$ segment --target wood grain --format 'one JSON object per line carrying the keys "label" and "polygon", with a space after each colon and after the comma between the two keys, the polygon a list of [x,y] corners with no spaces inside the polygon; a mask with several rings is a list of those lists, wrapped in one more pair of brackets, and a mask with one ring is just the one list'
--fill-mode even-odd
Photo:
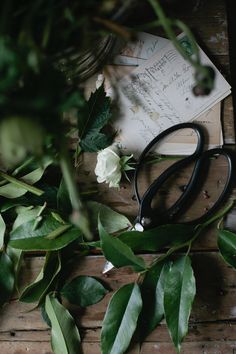
{"label": "wood grain", "polygon": [[[94,169],[96,162],[96,154],[84,154],[80,162],[79,171],[79,182],[82,190],[87,191],[97,189],[97,193],[94,195],[94,199],[100,202],[108,205],[115,210],[126,215],[133,221],[137,214],[138,210],[137,202],[133,199],[134,195],[133,186],[124,179],[122,181],[120,191],[108,187],[105,183],[97,184]],[[208,173],[208,178],[206,175],[206,170],[204,170],[204,178],[206,177],[205,185],[199,186],[198,193],[195,201],[190,202],[189,209],[182,220],[191,220],[201,215],[205,212],[206,208],[210,208],[219,195],[222,190],[227,172],[227,166],[224,158],[219,157],[215,160],[211,161]],[[192,170],[189,168],[182,171],[168,184],[163,187],[158,199],[162,208],[165,203],[173,203],[181,193],[181,187],[187,184]],[[140,190],[144,191],[151,182],[164,170],[174,162],[172,161],[166,161],[149,166],[144,170],[140,179]],[[214,226],[206,230],[194,244],[194,249],[199,250],[213,250],[217,248],[216,243],[216,232]],[[236,190],[233,189],[229,199],[234,199],[236,195]],[[209,198],[205,200],[204,193],[207,189]],[[132,173],[130,177],[132,181]]]}
{"label": "wood grain", "polygon": [[[221,0],[215,1],[195,1],[200,6],[195,6],[192,11],[179,11],[177,14],[178,18],[184,21],[192,30],[196,38],[198,43],[225,77],[230,83],[229,52],[229,48],[227,26],[227,19],[225,7],[225,1]],[[232,98],[228,97],[223,104],[222,117],[224,136],[224,140],[226,144],[235,144],[235,135],[234,118],[232,102]]]}
{"label": "wood grain", "polygon": [[[186,354],[235,354],[236,346],[234,342],[214,341],[216,342],[185,343],[183,344],[181,354]],[[41,341],[37,343],[30,341],[25,343],[19,342],[7,342],[3,341],[1,344],[1,349],[3,354],[52,354],[49,343]],[[129,354],[176,354],[176,352],[173,347],[170,343],[162,343],[150,342],[148,343],[144,343],[140,351],[138,344],[130,350],[129,349]],[[100,348],[98,343],[85,343],[83,346],[83,354],[100,354],[101,352]]]}
{"label": "wood grain", "polygon": [[[182,354],[236,354],[236,282],[235,271],[225,264],[217,251],[216,232],[214,226],[202,234],[194,244],[192,256],[194,270],[197,283],[197,295],[190,320],[190,328],[182,348]],[[0,354],[51,354],[50,341],[50,331],[43,321],[39,310],[30,311],[32,306],[17,301],[17,293],[12,300],[1,310],[0,321]],[[225,2],[221,0],[209,1],[199,1],[200,6],[187,13],[179,13],[178,17],[185,21],[193,30],[199,43],[226,78],[230,81],[230,72],[228,50],[227,22],[225,8]],[[133,191],[131,185],[123,180],[120,191],[108,188],[105,184],[97,185],[94,170],[96,154],[85,154],[80,162],[78,178],[82,191],[98,189],[93,199],[110,205],[113,209],[126,214],[132,221],[137,213],[137,204],[133,197]],[[101,325],[107,304],[111,296],[112,291],[100,303],[85,309],[70,307],[76,318],[83,340],[83,353],[88,354],[100,354],[99,341]],[[71,270],[71,277],[81,274],[92,275],[101,279],[114,291],[124,284],[135,281],[136,275],[128,268],[113,271],[106,277],[101,274],[104,262],[104,257],[98,255],[76,259]],[[225,174],[225,161],[219,158],[212,164],[208,173],[208,183],[200,188],[197,199],[197,204],[193,203],[192,208],[184,218],[193,218],[201,213],[215,201],[223,185]],[[146,340],[140,351],[138,345],[133,344],[128,353],[135,354],[175,354],[166,327],[163,322]],[[224,101],[222,108],[222,119],[225,143],[235,145],[235,137],[234,116],[232,98],[228,97]],[[21,283],[24,287],[37,276],[43,264],[43,257],[27,256],[21,274]],[[177,176],[173,185],[170,184],[162,189],[161,202],[170,203],[180,192],[180,187],[187,183],[190,172],[187,168]],[[141,188],[143,191],[149,182],[171,163],[165,162],[151,167],[148,173],[143,174],[141,181]],[[144,255],[145,261],[150,263],[154,255]],[[207,190],[210,198],[204,199],[202,190]],[[236,190],[233,190],[229,199],[234,199],[236,195]]]}
{"label": "wood grain", "polygon": [[[210,353],[233,353],[236,345],[236,290],[235,271],[224,263],[217,252],[195,252],[192,256],[193,266],[197,284],[197,295],[190,321],[190,329],[183,346],[183,353]],[[2,312],[0,324],[0,337],[2,353],[42,353],[51,353],[49,344],[50,334],[47,326],[42,320],[39,310],[27,312],[33,306],[17,302],[14,298],[10,304],[5,306]],[[84,353],[100,353],[99,346],[100,329],[105,310],[112,293],[111,291],[100,303],[83,310],[76,307],[70,308],[75,316],[80,329],[83,340]],[[124,284],[134,281],[137,277],[130,269],[126,268],[112,271],[107,278],[100,274],[105,260],[102,256],[92,256],[76,260],[71,268],[71,277],[81,274],[87,274],[95,276],[101,279],[114,291]],[[163,322],[146,340],[142,349],[142,353],[160,353],[165,354],[174,353],[165,324]],[[35,279],[43,264],[43,257],[26,257],[22,274],[25,284]],[[149,264],[155,255],[144,255],[145,261]],[[130,353],[138,353],[137,345],[128,352]]]}
{"label": "wood grain", "polygon": [[[192,254],[192,259],[197,285],[197,296],[191,317],[191,323],[197,323],[199,322],[236,320],[236,289],[235,272],[232,268],[225,264],[217,252],[196,252]],[[84,309],[76,307],[70,307],[71,311],[76,315],[80,327],[89,328],[94,328],[101,327],[101,325],[107,305],[113,291],[125,284],[135,281],[138,277],[129,267],[111,271],[107,276],[101,274],[104,264],[104,260],[103,256],[91,256],[81,259],[80,257],[70,266],[72,278],[79,274],[95,276],[99,278],[112,290],[100,303]],[[10,303],[3,308],[0,320],[0,332],[16,330],[20,331],[27,330],[45,330],[47,327],[41,319],[40,310],[28,311],[34,307],[29,304],[25,304],[13,299]],[[22,274],[25,285],[36,277],[40,270],[43,264],[43,257],[25,258],[25,265]],[[154,259],[155,255],[144,255],[145,260],[148,264]]]}

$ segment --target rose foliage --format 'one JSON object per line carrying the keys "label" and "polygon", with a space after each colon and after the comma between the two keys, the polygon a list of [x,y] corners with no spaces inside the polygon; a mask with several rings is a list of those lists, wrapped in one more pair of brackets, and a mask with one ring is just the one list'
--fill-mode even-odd
{"label": "rose foliage", "polygon": [[[122,172],[131,169],[130,157],[121,157],[112,144],[114,134],[108,133],[108,127],[112,119],[112,107],[102,85],[86,100],[78,83],[77,60],[86,46],[92,47],[96,40],[113,29],[116,33],[129,35],[126,29],[113,21],[112,16],[117,8],[127,3],[116,0],[62,1],[37,0],[33,1],[3,0],[0,4],[0,153],[0,306],[6,304],[17,291],[20,302],[33,303],[32,307],[41,308],[42,316],[51,331],[51,346],[54,354],[77,354],[82,352],[80,330],[73,312],[68,310],[66,303],[84,308],[99,302],[111,291],[106,282],[89,274],[76,274],[72,269],[83,256],[95,252],[102,252],[107,260],[118,268],[130,267],[137,276],[136,281],[115,291],[108,304],[101,331],[101,353],[106,354],[120,354],[126,352],[136,331],[141,342],[165,318],[170,335],[177,352],[181,351],[181,344],[188,329],[188,322],[195,295],[195,279],[188,250],[204,228],[227,212],[229,208],[225,208],[205,224],[194,227],[180,224],[162,225],[154,229],[142,232],[129,230],[132,225],[129,219],[97,201],[96,190],[81,191],[81,185],[77,183],[77,173],[80,167],[80,158],[86,152],[98,152],[98,161],[96,171],[98,182],[106,182],[111,186],[118,187]],[[20,283],[24,255],[28,252],[39,252],[44,256],[44,262],[36,278],[24,287]],[[230,266],[235,267],[236,236],[228,230],[221,229],[218,233],[218,243],[221,254]],[[163,251],[163,256],[154,255],[152,263],[148,263],[138,253],[146,251],[158,254]],[[211,87],[212,81],[206,80],[207,70],[197,77],[202,86]],[[156,13],[160,13],[159,2],[149,0]],[[73,64],[73,70],[64,70],[69,56]],[[180,248],[184,254],[172,258],[172,254]],[[197,68],[201,68],[200,62],[192,62]],[[173,30],[172,21],[167,21],[168,26]],[[167,20],[161,16],[160,22]]]}

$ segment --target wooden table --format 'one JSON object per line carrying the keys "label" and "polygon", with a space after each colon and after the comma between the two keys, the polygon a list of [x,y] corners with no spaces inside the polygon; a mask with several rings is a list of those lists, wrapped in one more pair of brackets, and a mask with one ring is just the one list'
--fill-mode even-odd
{"label": "wooden table", "polygon": [[[236,274],[234,270],[223,262],[217,250],[216,239],[214,229],[210,229],[195,243],[192,255],[193,264],[197,285],[197,295],[190,321],[189,333],[185,339],[182,354],[231,354],[236,353]],[[50,354],[50,331],[41,318],[39,309],[28,313],[29,305],[18,302],[16,295],[6,307],[1,311],[0,322],[0,354],[7,354]],[[229,69],[228,38],[225,5],[223,0],[206,1],[196,11],[183,18],[194,30],[202,46],[220,69],[230,80]],[[74,309],[83,339],[84,354],[100,354],[99,339],[101,324],[107,304],[111,296],[110,292],[100,304],[92,306],[85,310]],[[137,276],[129,269],[113,270],[107,277],[101,276],[104,260],[100,254],[84,258],[74,265],[74,274],[86,274],[103,278],[114,291],[123,284],[130,282]],[[107,203],[116,210],[123,212],[132,218],[136,212],[136,204],[132,197],[132,190],[129,184],[124,182],[119,193],[101,184],[98,199]],[[153,353],[170,354],[175,353],[165,326],[161,324],[147,339],[140,352],[146,354]],[[215,172],[224,167],[224,161],[220,159],[215,167],[211,166],[210,181],[206,187],[210,198],[205,200],[200,192],[198,207],[193,209],[190,216],[199,213],[213,201],[222,184]],[[223,107],[223,122],[225,142],[234,148],[235,139],[234,134],[232,97],[225,99]],[[22,283],[26,284],[35,278],[43,265],[43,256],[32,255],[25,257],[25,262],[22,274]],[[80,178],[82,188],[87,189],[96,184],[93,172],[95,160],[95,155],[85,155],[83,162],[83,172]],[[184,185],[187,179],[188,171],[184,172],[177,176],[177,186]],[[138,347],[134,345],[128,353],[140,353]],[[164,168],[168,162],[165,162],[163,166],[155,166],[151,174],[156,172],[155,168]],[[147,261],[152,259],[153,255],[144,255]],[[233,192],[231,198],[236,194]]]}

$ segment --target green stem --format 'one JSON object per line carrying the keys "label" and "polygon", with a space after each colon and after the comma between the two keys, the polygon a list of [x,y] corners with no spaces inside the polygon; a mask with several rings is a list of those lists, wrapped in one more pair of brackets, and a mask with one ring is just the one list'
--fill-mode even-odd
{"label": "green stem", "polygon": [[196,60],[195,58],[196,63],[200,63],[200,58],[199,49],[196,43],[194,36],[191,31],[186,24],[178,19],[174,20],[173,19],[173,24],[175,25],[184,32],[187,36],[191,43],[192,48],[195,55],[196,55]]}
{"label": "green stem", "polygon": [[226,214],[227,214],[229,210],[233,207],[235,201],[231,201],[226,207],[222,209],[211,218],[204,223],[205,224],[197,225],[195,234],[194,235],[191,239],[180,245],[176,246],[173,247],[168,250],[167,253],[159,257],[152,262],[149,268],[150,268],[161,261],[167,258],[176,251],[183,248],[188,247],[188,254],[190,251],[192,243],[196,240],[204,229],[217,220],[221,218]]}
{"label": "green stem", "polygon": [[1,180],[0,183],[0,187],[6,185],[8,182],[5,180]]}
{"label": "green stem", "polygon": [[48,234],[45,238],[51,240],[56,238],[63,234],[63,233],[72,227],[72,225],[63,225],[61,226],[60,226],[55,230]]}
{"label": "green stem", "polygon": [[45,201],[43,205],[40,209],[35,219],[34,225],[33,226],[33,230],[36,230],[38,226],[42,220],[43,217],[41,215],[42,213],[45,209],[47,205],[47,204]]}
{"label": "green stem", "polygon": [[81,192],[81,195],[87,196],[88,195],[92,195],[98,193],[98,189],[94,189],[93,191],[92,189],[87,191]]}
{"label": "green stem", "polygon": [[28,184],[25,182],[21,180],[17,179],[14,177],[9,175],[2,171],[0,171],[0,177],[13,184],[20,188],[27,190],[27,191],[32,193],[38,196],[41,196],[44,192],[44,191],[38,188]]}
{"label": "green stem", "polygon": [[208,220],[203,224],[203,228],[204,228],[211,224],[217,220],[225,216],[234,205],[235,203],[234,199],[233,201],[232,201],[222,209],[217,212],[213,217]]}
{"label": "green stem", "polygon": [[67,224],[66,223],[62,218],[57,212],[52,211],[51,214],[53,217],[55,219],[61,223],[63,224]]}
{"label": "green stem", "polygon": [[34,159],[35,158],[31,157],[27,159],[23,164],[18,167],[12,172],[12,176],[16,176],[18,174],[34,161]]}
{"label": "green stem", "polygon": [[70,159],[70,157],[66,148],[62,147],[60,157],[60,164],[64,180],[67,187],[71,202],[72,206],[74,210],[80,210],[82,207],[82,203],[80,198],[77,184],[75,182],[75,178],[76,178]]}
{"label": "green stem", "polygon": [[[148,0],[148,1],[153,8],[155,12],[158,17],[160,24],[164,29],[168,37],[181,55],[183,56],[183,58],[190,62],[190,64],[194,67],[199,71],[204,71],[205,73],[205,68],[201,65],[200,61],[199,50],[196,44],[194,37],[191,32],[183,22],[178,20],[172,20],[166,16],[163,10],[158,1],[159,0]],[[176,37],[174,30],[172,28],[173,24],[177,26],[186,33],[190,41],[191,41],[192,47],[196,56],[195,60],[189,56],[184,49]]]}
{"label": "green stem", "polygon": [[135,28],[134,29],[138,31],[143,31],[149,29],[155,28],[161,26],[161,24],[159,20],[155,20],[150,22],[149,22],[139,26],[135,26]]}
{"label": "green stem", "polygon": [[149,160],[148,160],[144,163],[148,164],[152,164],[159,163],[165,161],[179,160],[183,158],[182,156],[164,156],[162,157],[154,157],[153,159]]}
{"label": "green stem", "polygon": [[66,147],[62,144],[60,155],[60,164],[63,176],[69,195],[73,210],[73,213],[71,217],[73,223],[80,228],[87,240],[92,240],[92,235],[90,230],[88,217],[84,206],[80,198],[78,187],[76,183],[76,178],[70,157]]}

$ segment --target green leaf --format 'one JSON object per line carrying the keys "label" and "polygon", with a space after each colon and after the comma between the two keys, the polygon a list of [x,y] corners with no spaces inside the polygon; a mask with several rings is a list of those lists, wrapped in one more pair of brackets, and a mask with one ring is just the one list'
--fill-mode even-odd
{"label": "green leaf", "polygon": [[13,249],[13,248],[9,246],[9,244],[7,245],[7,249],[6,251],[8,255],[11,259],[13,263],[14,267],[14,271],[17,276],[17,272],[18,273],[21,266],[22,251],[21,250]]}
{"label": "green leaf", "polygon": [[83,151],[90,152],[96,152],[100,150],[104,149],[112,143],[112,136],[108,136],[103,133],[98,132],[95,130],[92,131],[86,135],[86,137],[80,141],[80,146]]}
{"label": "green leaf", "polygon": [[[8,183],[0,187],[0,196],[2,196],[6,198],[14,199],[23,196],[28,191],[24,188],[21,188],[13,183]],[[32,185],[39,181],[42,177],[46,168],[52,163],[52,162],[53,161],[48,159],[43,162],[41,166],[27,174],[21,177],[22,181],[28,183],[26,184]]]}
{"label": "green leaf", "polygon": [[71,304],[75,304],[84,307],[92,305],[98,302],[106,295],[107,291],[101,283],[96,279],[92,277],[88,276],[79,276],[75,278],[70,282],[64,286],[61,291],[61,295],[65,297]]}
{"label": "green leaf", "polygon": [[185,224],[168,224],[166,225],[162,225],[152,229],[141,232],[137,231],[128,231],[123,233],[119,235],[119,239],[130,247],[133,251],[137,252],[142,251],[157,251],[167,246],[171,247],[179,245],[187,241],[192,238],[195,228],[194,226]]}
{"label": "green leaf", "polygon": [[12,227],[12,230],[14,230],[21,225],[27,222],[36,218],[38,214],[42,207],[40,206],[35,207],[31,206],[23,207],[25,206],[20,206],[16,208],[16,213],[18,214],[16,218]]}
{"label": "green leaf", "polygon": [[15,279],[15,287],[19,294],[19,275],[21,267],[23,255],[23,252],[20,250],[15,249],[9,246],[9,243],[7,246],[6,252],[10,258],[13,264]]}
{"label": "green leaf", "polygon": [[46,201],[48,207],[56,208],[56,202],[57,188],[43,184],[44,185],[41,184],[39,188],[44,192],[41,196],[37,196],[30,193],[28,193],[21,197],[13,199],[2,198],[0,208],[0,212],[5,212],[17,206],[22,206],[43,205]]}
{"label": "green leaf", "polygon": [[180,353],[180,349],[181,343],[188,331],[188,322],[193,302],[196,292],[195,280],[193,272],[191,265],[191,259],[187,256],[182,256],[174,262],[170,269],[169,273],[167,274],[165,282],[164,295],[164,308],[166,321],[170,335],[178,353]]}
{"label": "green leaf", "polygon": [[[152,229],[141,232],[133,230],[134,231],[127,231],[120,234],[117,238],[131,248],[135,252],[145,251],[149,251],[153,252],[158,251],[167,246],[171,247],[179,245],[189,240],[193,237],[195,231],[195,227],[191,225],[179,224],[169,224],[165,225],[162,225]],[[98,242],[93,242],[87,243],[94,247],[101,247],[99,240]]]}
{"label": "green leaf", "polygon": [[38,187],[44,192],[41,196],[37,196],[31,193],[27,193],[25,196],[26,199],[27,197],[28,205],[33,205],[37,206],[38,205],[43,205],[46,201],[48,209],[49,208],[56,208],[57,192],[58,188],[54,186],[50,186],[44,183],[40,183],[42,182],[38,183]]}
{"label": "green leaf", "polygon": [[99,131],[107,124],[111,117],[111,112],[110,110],[111,102],[110,98],[106,96],[106,93],[104,89],[104,85],[101,85],[95,92],[91,94],[90,98],[87,105],[87,109],[83,111],[78,120],[80,143],[81,148],[85,151],[97,151],[108,146],[111,142],[111,138],[104,134]]}
{"label": "green leaf", "polygon": [[4,235],[5,237],[6,226],[3,218],[2,217],[1,213],[0,215],[0,250],[1,250],[4,244]]}
{"label": "green leaf", "polygon": [[127,217],[113,210],[109,207],[103,204],[94,201],[90,201],[86,203],[86,204],[90,217],[90,222],[92,226],[93,229],[96,229],[97,225],[98,215],[100,218],[100,220],[103,226],[108,233],[114,233],[131,226],[131,224]]}
{"label": "green leaf", "polygon": [[74,320],[67,309],[51,294],[46,296],[45,309],[49,319],[51,323],[51,343],[52,349],[55,354],[77,354],[81,353],[80,338],[79,332]]}
{"label": "green leaf", "polygon": [[222,229],[218,231],[218,246],[221,254],[225,261],[230,265],[236,269],[236,234],[227,230]]}
{"label": "green leaf", "polygon": [[24,205],[24,201],[25,202],[28,204],[25,199],[21,201],[24,197],[19,197],[21,198],[11,199],[1,198],[0,212],[2,213],[7,211],[15,207],[20,205]]}
{"label": "green leaf", "polygon": [[125,266],[132,266],[135,271],[139,272],[145,270],[145,263],[142,258],[135,255],[130,248],[118,239],[110,236],[105,230],[99,220],[99,233],[101,241],[101,245],[103,253],[106,259],[112,263],[117,268]]}
{"label": "green leaf", "polygon": [[49,327],[51,327],[51,322],[46,312],[45,307],[45,302],[43,302],[40,307],[41,316],[42,318],[48,326]]}
{"label": "green leaf", "polygon": [[[101,85],[96,91],[91,94],[89,99],[87,103],[88,103],[88,109],[87,113],[88,113],[83,123],[83,125],[79,125],[79,135],[81,139],[92,129],[101,129],[108,121],[111,115],[110,109],[111,101],[110,97],[106,96],[106,91],[105,93],[104,85]],[[80,124],[80,118],[78,124]]]}
{"label": "green leaf", "polygon": [[123,354],[127,349],[130,343],[132,337],[137,325],[137,321],[142,307],[142,300],[140,290],[138,284],[127,284],[114,293],[109,303],[104,319],[102,326],[101,337],[101,344],[102,354]]}
{"label": "green leaf", "polygon": [[48,252],[46,256],[45,263],[43,267],[35,281],[26,287],[23,291],[19,299],[20,301],[28,303],[35,302],[41,303],[45,295],[47,294],[58,275],[61,269],[61,260],[59,252]]}
{"label": "green leaf", "polygon": [[156,264],[146,273],[143,281],[141,287],[143,306],[140,316],[139,321],[139,336],[141,337],[141,341],[150,333],[155,329],[162,319],[164,315],[164,305],[163,301],[164,297],[164,287],[165,279],[170,267],[170,261],[163,260],[163,261]]}
{"label": "green leaf", "polygon": [[14,266],[12,261],[8,254],[2,251],[0,253],[0,290],[1,288],[0,295],[0,306],[1,306],[9,300],[13,292],[14,288],[15,281]]}
{"label": "green leaf", "polygon": [[[66,246],[73,241],[81,237],[81,231],[71,225],[71,228],[62,233],[55,238],[51,239],[47,238],[48,235],[54,232],[54,233],[63,226],[67,226],[59,222],[52,216],[46,216],[39,225],[38,228],[34,229],[35,220],[33,220],[21,225],[14,230],[10,234],[10,238],[9,245],[14,248],[25,250],[58,250]],[[68,227],[70,226],[68,223]]]}
{"label": "green leaf", "polygon": [[72,210],[72,208],[71,203],[69,195],[64,179],[61,179],[60,185],[57,194],[57,205],[58,211],[62,213],[64,215],[70,215]]}

